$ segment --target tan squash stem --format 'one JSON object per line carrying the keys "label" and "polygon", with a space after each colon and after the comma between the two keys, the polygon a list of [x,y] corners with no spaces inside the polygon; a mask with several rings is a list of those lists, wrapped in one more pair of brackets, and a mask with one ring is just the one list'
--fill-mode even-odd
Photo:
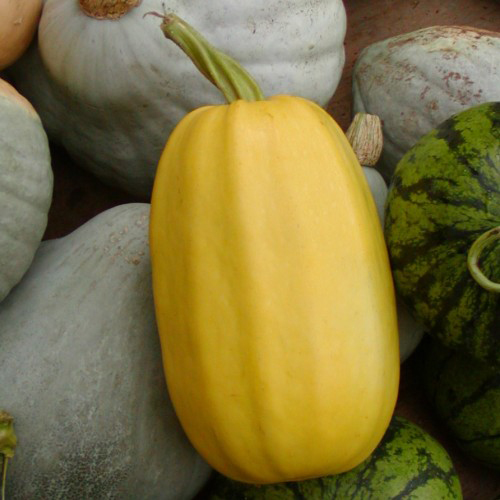
{"label": "tan squash stem", "polygon": [[481,234],[470,247],[467,258],[467,263],[469,271],[477,283],[486,290],[492,292],[500,293],[500,283],[496,283],[494,282],[484,275],[479,266],[479,261],[480,255],[484,248],[496,240],[500,239],[500,226],[497,226]]}
{"label": "tan squash stem", "polygon": [[383,146],[383,141],[382,126],[380,118],[376,115],[358,112],[354,117],[346,132],[346,136],[350,143],[361,165],[367,167],[374,167],[377,163],[381,155]]}
{"label": "tan squash stem", "polygon": [[150,12],[145,15],[154,15],[163,19],[161,27],[165,37],[176,43],[191,60],[202,74],[222,92],[228,103],[241,99],[249,101],[263,100],[264,97],[258,85],[246,70],[237,62],[211,45],[205,38],[192,27],[173,13],[161,14],[154,12]]}
{"label": "tan squash stem", "polygon": [[1,500],[5,500],[5,496],[6,480],[8,460],[14,456],[15,446],[16,448],[17,440],[14,430],[13,421],[13,417],[5,411],[0,410],[0,456],[2,460],[2,464],[0,482]]}
{"label": "tan squash stem", "polygon": [[79,0],[80,7],[83,12],[90,17],[101,20],[115,20],[120,18],[126,14],[135,7],[139,6],[142,0]]}

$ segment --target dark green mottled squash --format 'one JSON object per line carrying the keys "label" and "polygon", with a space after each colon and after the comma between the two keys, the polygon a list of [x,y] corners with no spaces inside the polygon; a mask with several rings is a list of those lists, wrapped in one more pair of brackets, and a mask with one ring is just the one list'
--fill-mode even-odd
{"label": "dark green mottled squash", "polygon": [[440,339],[445,345],[467,351],[479,359],[500,364],[500,247],[498,240],[500,233],[500,102],[478,105],[455,115],[419,140],[405,155],[398,164],[391,183],[386,204],[385,237],[388,245],[396,288],[416,318],[422,322],[430,334]]}
{"label": "dark green mottled squash", "polygon": [[465,453],[485,466],[500,469],[500,370],[463,353],[445,347],[434,339],[425,348],[424,378],[427,395],[439,418]]}
{"label": "dark green mottled squash", "polygon": [[63,238],[42,242],[28,272],[0,305],[0,410],[5,410],[15,418],[17,441],[16,453],[9,461],[6,496],[10,500],[101,500],[105,499],[128,500],[191,499],[209,476],[210,469],[189,443],[174,413],[164,380],[159,341],[154,314],[148,241],[149,204],[125,204],[104,212]]}
{"label": "dark green mottled squash", "polygon": [[357,467],[346,473],[298,482],[279,483],[264,485],[255,485],[233,481],[219,474],[215,475],[208,488],[207,500],[387,500],[409,498],[416,500],[458,500],[462,498],[461,486],[456,471],[446,450],[424,430],[404,418],[395,416],[392,421],[382,441],[369,458]]}

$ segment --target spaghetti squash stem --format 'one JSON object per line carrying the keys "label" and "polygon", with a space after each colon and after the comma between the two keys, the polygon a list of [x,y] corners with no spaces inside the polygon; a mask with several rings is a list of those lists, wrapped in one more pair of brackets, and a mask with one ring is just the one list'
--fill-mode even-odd
{"label": "spaghetti squash stem", "polygon": [[472,276],[479,285],[488,291],[499,293],[500,291],[500,283],[497,283],[489,279],[482,271],[479,265],[480,255],[484,248],[496,240],[500,239],[500,226],[497,226],[481,234],[474,242],[471,246],[468,252],[467,261],[468,269]]}
{"label": "spaghetti squash stem", "polygon": [[160,14],[156,12],[149,12],[144,15],[152,15],[162,18],[161,28],[166,38],[176,43],[191,60],[202,74],[223,93],[228,104],[239,99],[250,101],[263,100],[264,96],[258,85],[246,70],[236,61],[214,47],[199,33],[187,23],[173,13]]}

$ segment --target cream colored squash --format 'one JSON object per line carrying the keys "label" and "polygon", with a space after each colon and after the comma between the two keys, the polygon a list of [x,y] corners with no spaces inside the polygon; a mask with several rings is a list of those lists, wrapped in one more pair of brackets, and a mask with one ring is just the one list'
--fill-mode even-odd
{"label": "cream colored squash", "polygon": [[[149,196],[156,167],[166,139],[177,122],[188,112],[202,105],[222,103],[221,97],[184,57],[179,49],[164,40],[154,17],[143,17],[146,12],[167,9],[189,19],[204,32],[209,40],[244,64],[254,75],[266,94],[287,93],[306,97],[324,106],[336,89],[344,64],[345,9],[341,0],[256,0],[241,2],[230,0],[170,0],[130,1],[122,16],[113,20],[105,19],[110,13],[101,8],[99,12],[104,19],[91,18],[92,4],[118,6],[121,1],[46,0],[39,28],[39,48],[13,68],[11,74],[16,84],[33,103],[40,114],[50,136],[62,144],[78,164],[91,171],[104,181],[140,196]],[[90,15],[85,14],[79,3],[84,4]]]}
{"label": "cream colored squash", "polygon": [[39,245],[47,224],[48,213],[52,198],[53,178],[48,140],[39,117],[29,102],[4,80],[0,80],[0,302],[9,293],[13,286],[17,284],[28,268]]}
{"label": "cream colored squash", "polygon": [[18,59],[27,48],[31,41],[36,31],[42,8],[42,0],[2,0],[0,3],[0,69],[3,69]]}

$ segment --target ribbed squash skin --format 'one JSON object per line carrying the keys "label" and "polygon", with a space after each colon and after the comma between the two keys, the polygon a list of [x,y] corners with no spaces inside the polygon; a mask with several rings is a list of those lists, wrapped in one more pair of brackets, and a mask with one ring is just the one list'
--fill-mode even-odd
{"label": "ribbed squash skin", "polygon": [[393,288],[387,253],[376,209],[360,167],[342,131],[325,111],[308,100],[279,95],[267,100],[201,108],[188,115],[175,129],[161,158],[153,192],[150,231],[154,293],[166,378],[175,409],[191,442],[214,468],[235,480],[260,483],[302,479],[345,471],[359,464],[373,451],[385,432],[393,412],[399,380],[398,339]]}
{"label": "ribbed squash skin", "polygon": [[276,483],[268,485],[251,485],[231,480],[217,473],[207,488],[207,500],[403,500],[463,500],[459,478],[448,453],[442,445],[419,426],[400,416],[394,416],[382,440],[373,453],[363,462],[349,472],[298,482]]}
{"label": "ribbed squash skin", "polygon": [[0,78],[0,302],[7,296],[15,285],[19,282],[30,266],[46,229],[53,191],[53,176],[48,138],[38,115],[30,103],[9,84]]}

